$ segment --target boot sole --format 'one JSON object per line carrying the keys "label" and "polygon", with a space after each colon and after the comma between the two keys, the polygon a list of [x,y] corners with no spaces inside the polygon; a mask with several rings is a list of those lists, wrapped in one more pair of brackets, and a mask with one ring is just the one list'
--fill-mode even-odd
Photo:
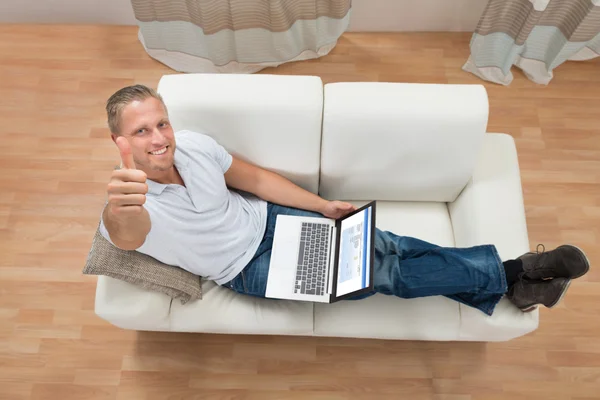
{"label": "boot sole", "polygon": [[[562,289],[561,293],[557,299],[552,303],[546,307],[550,309],[554,307],[560,303],[564,297],[571,283],[571,279],[568,279],[563,288]],[[545,305],[541,303],[536,303],[521,309],[522,312],[526,313],[531,312],[537,309],[539,305]]]}

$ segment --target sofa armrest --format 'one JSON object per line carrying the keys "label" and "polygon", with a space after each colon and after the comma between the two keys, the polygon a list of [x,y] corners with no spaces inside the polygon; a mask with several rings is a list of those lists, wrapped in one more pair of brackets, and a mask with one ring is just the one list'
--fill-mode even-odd
{"label": "sofa armrest", "polygon": [[[529,251],[529,244],[517,152],[513,138],[505,134],[485,134],[483,145],[472,178],[456,200],[448,205],[457,247],[467,247],[484,244],[491,244],[495,245],[502,260],[513,259]],[[486,316],[476,309],[460,304],[460,340],[475,340],[484,336],[487,341],[506,341],[529,333],[537,329],[539,322],[539,310],[527,313],[523,313],[504,297],[497,306],[492,316]]]}
{"label": "sofa armrest", "polygon": [[529,250],[529,244],[518,160],[514,141],[511,136],[504,134],[486,134],[483,143],[477,163],[470,181],[460,194],[456,200],[448,205],[457,247],[467,247],[484,244],[493,244],[497,247],[500,257],[504,260],[518,257]]}
{"label": "sofa armrest", "polygon": [[170,331],[170,311],[172,299],[167,295],[143,289],[126,282],[106,276],[98,276],[95,301],[95,312],[98,316],[116,326],[124,329],[158,331]]}

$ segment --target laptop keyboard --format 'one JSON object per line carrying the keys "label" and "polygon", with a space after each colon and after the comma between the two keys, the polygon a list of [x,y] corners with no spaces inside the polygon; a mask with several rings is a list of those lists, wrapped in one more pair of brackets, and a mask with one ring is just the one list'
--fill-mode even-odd
{"label": "laptop keyboard", "polygon": [[328,262],[328,249],[330,241],[330,225],[325,224],[304,222],[302,225],[297,272],[294,293],[299,293],[313,295],[322,295],[325,291],[326,273]]}

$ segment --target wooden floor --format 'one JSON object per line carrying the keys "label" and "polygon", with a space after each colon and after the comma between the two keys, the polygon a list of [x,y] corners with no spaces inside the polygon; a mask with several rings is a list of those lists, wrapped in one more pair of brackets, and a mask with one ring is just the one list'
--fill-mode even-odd
{"label": "wooden floor", "polygon": [[[93,312],[95,279],[80,274],[104,202],[106,181],[119,156],[108,136],[103,106],[109,95],[122,86],[139,82],[155,87],[162,74],[174,72],[145,55],[133,27],[63,26],[0,26],[0,139],[5,151],[0,163],[0,399],[68,400],[103,399],[410,399],[463,400],[600,399],[600,132],[600,61],[568,62],[555,70],[555,78],[548,87],[535,85],[515,69],[515,81],[508,88],[485,83],[491,100],[489,131],[510,133],[517,140],[531,244],[544,243],[548,249],[566,240],[588,251],[593,271],[573,284],[563,304],[553,311],[541,310],[541,328],[529,336],[502,344],[440,343],[312,338],[233,336],[163,333],[138,333],[115,328],[97,318]],[[479,79],[460,70],[468,55],[469,34],[346,34],[331,55],[319,60],[285,65],[265,73],[321,75],[325,82],[358,81],[481,83]]]}

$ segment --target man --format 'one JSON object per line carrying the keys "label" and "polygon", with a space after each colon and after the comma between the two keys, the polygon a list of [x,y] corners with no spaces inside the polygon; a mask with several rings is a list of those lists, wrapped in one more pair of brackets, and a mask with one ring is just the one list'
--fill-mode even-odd
{"label": "man", "polygon": [[[265,295],[276,215],[285,214],[339,218],[356,209],[350,204],[339,201],[328,201],[295,185],[283,177],[245,162],[231,155],[210,136],[186,131],[174,133],[162,98],[153,90],[140,85],[120,89],[108,100],[106,108],[111,135],[120,152],[123,168],[114,171],[107,188],[108,202],[102,214],[101,233],[119,248],[139,251],[170,265],[175,265],[240,293],[257,296]],[[516,260],[501,261],[493,244],[466,248],[444,248],[416,239],[377,230],[375,238],[374,292],[406,298],[442,295],[471,306],[491,315],[498,301],[506,294],[524,312],[533,310],[540,304],[553,308],[563,297],[572,279],[583,276],[590,267],[584,253],[576,247],[565,245],[548,252],[528,253]]]}

